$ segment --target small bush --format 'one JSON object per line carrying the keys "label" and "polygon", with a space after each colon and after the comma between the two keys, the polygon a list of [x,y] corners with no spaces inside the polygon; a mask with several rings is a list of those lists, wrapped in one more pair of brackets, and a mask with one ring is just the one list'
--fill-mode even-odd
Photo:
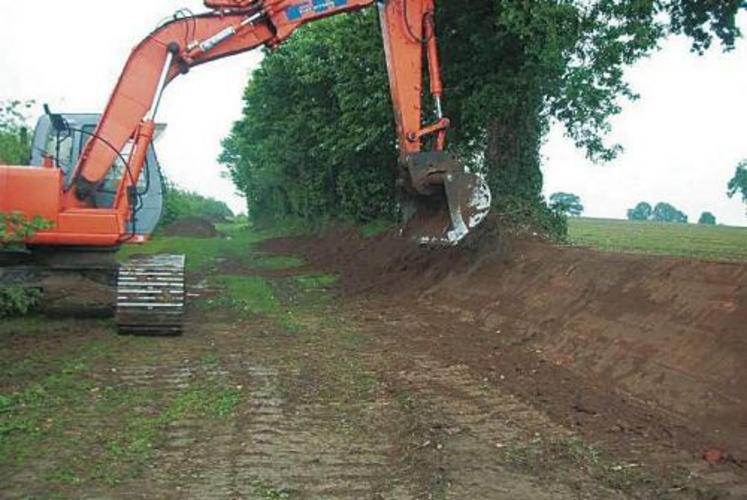
{"label": "small bush", "polygon": [[12,212],[8,213],[0,212],[0,248],[18,244],[32,237],[37,232],[52,228],[52,223],[38,216],[30,220],[25,217],[25,215],[19,212]]}
{"label": "small bush", "polygon": [[533,233],[548,239],[561,242],[566,241],[568,233],[568,219],[564,214],[552,209],[542,200],[530,201],[520,197],[503,197],[498,201],[497,206],[493,210],[498,214],[503,224],[520,233]]}
{"label": "small bush", "polygon": [[43,295],[39,289],[14,286],[15,287],[0,288],[0,318],[7,318],[27,315],[38,305]]}

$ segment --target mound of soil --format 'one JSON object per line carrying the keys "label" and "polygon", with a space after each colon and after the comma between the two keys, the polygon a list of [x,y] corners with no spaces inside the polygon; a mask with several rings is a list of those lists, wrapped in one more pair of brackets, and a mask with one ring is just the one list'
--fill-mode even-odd
{"label": "mound of soil", "polygon": [[[729,451],[739,462],[747,459],[747,265],[602,252],[583,248],[558,246],[540,241],[499,237],[494,221],[466,247],[438,249],[419,248],[395,232],[365,241],[353,229],[337,228],[317,239],[283,239],[266,243],[267,249],[284,254],[301,253],[315,266],[341,274],[341,292],[392,309],[404,310],[419,322],[433,321],[437,339],[434,346],[456,360],[472,358],[490,372],[494,354],[506,346],[518,346],[540,357],[544,365],[567,369],[582,381],[590,380],[614,397],[592,403],[577,403],[588,412],[588,423],[608,430],[616,423],[602,420],[605,405],[621,398],[646,408],[698,436]],[[534,385],[530,378],[541,369],[535,366],[527,382],[537,394],[526,395],[547,399],[562,383],[551,378]],[[517,360],[517,372],[523,370]]]}
{"label": "mound of soil", "polygon": [[188,217],[179,219],[163,227],[163,234],[170,236],[176,236],[198,238],[214,238],[220,236],[212,222],[202,218],[196,217]]}

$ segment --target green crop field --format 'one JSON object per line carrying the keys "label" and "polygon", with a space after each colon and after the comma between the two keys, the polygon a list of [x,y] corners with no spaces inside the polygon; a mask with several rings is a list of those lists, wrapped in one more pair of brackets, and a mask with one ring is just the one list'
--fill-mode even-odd
{"label": "green crop field", "polygon": [[747,228],[741,227],[645,222],[607,219],[571,218],[569,222],[569,238],[573,244],[590,246],[601,250],[679,256],[718,260],[743,262],[747,261]]}

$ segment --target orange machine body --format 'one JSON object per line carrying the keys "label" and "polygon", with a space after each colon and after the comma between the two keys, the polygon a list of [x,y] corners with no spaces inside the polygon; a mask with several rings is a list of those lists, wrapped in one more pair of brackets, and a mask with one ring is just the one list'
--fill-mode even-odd
{"label": "orange machine body", "polygon": [[27,243],[37,245],[75,245],[105,247],[116,246],[121,240],[127,221],[114,209],[99,209],[72,207],[66,208],[63,202],[64,198],[62,173],[59,169],[6,166],[0,168],[0,212],[10,213],[19,212],[29,219],[41,217],[52,224],[53,230],[40,232],[34,235]]}
{"label": "orange machine body", "polygon": [[[206,0],[206,5],[213,10],[197,16],[176,18],[158,28],[133,49],[92,138],[82,152],[75,167],[72,181],[66,186],[59,169],[53,168],[0,166],[0,212],[20,212],[29,218],[42,217],[52,223],[52,229],[38,232],[26,243],[36,245],[115,246],[123,242],[142,239],[127,233],[128,222],[133,218],[134,188],[143,168],[144,155],[153,135],[153,121],[163,89],[169,81],[201,64],[263,46],[274,47],[281,43],[303,24],[340,13],[353,11],[378,3],[401,155],[420,152],[425,136],[434,135],[433,150],[443,150],[448,120],[439,112],[442,87],[436,49],[433,0],[258,0]],[[91,192],[99,188],[128,143],[131,147],[127,168],[128,175],[123,175],[112,208],[96,208]],[[423,124],[422,101],[425,58],[430,75],[431,91],[437,102],[438,120],[435,124]]]}

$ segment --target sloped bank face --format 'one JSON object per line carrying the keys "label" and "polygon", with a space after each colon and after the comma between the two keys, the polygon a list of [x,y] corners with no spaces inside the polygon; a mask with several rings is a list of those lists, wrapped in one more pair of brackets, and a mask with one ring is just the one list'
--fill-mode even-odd
{"label": "sloped bank face", "polygon": [[421,318],[429,311],[454,317],[453,335],[477,330],[462,341],[524,346],[551,364],[568,369],[580,376],[678,419],[692,429],[722,436],[722,443],[740,458],[747,455],[747,265],[599,252],[580,248],[560,247],[541,242],[519,241],[499,244],[494,238],[479,242],[476,249],[436,251],[418,249],[391,235],[363,241],[352,232],[338,231],[318,241],[277,241],[271,245],[301,250],[317,265],[341,272],[344,295],[375,298],[394,307],[417,308]]}
{"label": "sloped bank face", "polygon": [[524,243],[517,245],[506,260],[488,259],[470,273],[450,275],[431,292],[435,303],[446,301],[475,314],[475,320],[483,330],[530,343],[547,360],[608,383],[611,387],[712,429],[732,429],[742,448],[747,450],[747,362],[747,266],[743,265],[613,254]]}

